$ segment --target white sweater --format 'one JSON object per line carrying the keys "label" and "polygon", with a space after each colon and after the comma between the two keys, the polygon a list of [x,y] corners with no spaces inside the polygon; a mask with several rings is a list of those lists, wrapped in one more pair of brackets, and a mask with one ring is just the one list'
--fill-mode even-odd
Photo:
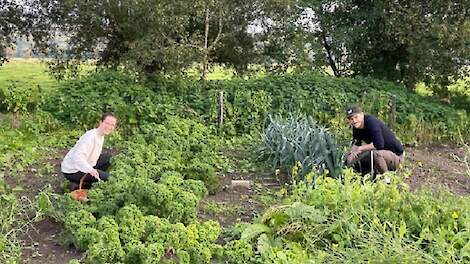
{"label": "white sweater", "polygon": [[75,173],[79,171],[89,173],[93,170],[101,153],[104,140],[104,136],[99,134],[98,130],[96,128],[86,132],[76,143],[74,147],[67,153],[61,165],[61,169],[63,173]]}

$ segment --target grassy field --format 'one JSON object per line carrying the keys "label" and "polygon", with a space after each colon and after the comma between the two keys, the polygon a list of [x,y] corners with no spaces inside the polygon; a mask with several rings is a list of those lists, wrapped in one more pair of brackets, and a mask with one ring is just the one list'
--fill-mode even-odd
{"label": "grassy field", "polygon": [[0,87],[6,87],[10,82],[14,82],[18,86],[35,86],[40,85],[42,89],[52,88],[57,86],[58,82],[47,73],[47,65],[43,62],[37,59],[11,59],[10,62],[6,63],[0,67]]}
{"label": "grassy field", "polygon": [[[39,85],[44,89],[56,87],[58,85],[58,81],[48,74],[47,69],[47,65],[44,61],[37,59],[10,59],[10,61],[0,66],[0,87],[6,86],[11,82],[15,82],[17,86],[35,86]],[[235,75],[234,71],[220,67],[214,67],[207,75],[207,80],[221,80],[232,79]],[[190,77],[197,79],[200,75],[197,66],[187,70],[186,74]],[[84,67],[84,72],[93,68],[93,66],[89,65]]]}

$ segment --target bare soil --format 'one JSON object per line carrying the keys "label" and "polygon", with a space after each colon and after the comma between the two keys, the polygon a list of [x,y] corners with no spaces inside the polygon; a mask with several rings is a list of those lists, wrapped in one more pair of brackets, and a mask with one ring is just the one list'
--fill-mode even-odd
{"label": "bare soil", "polygon": [[47,218],[34,224],[34,228],[28,231],[28,236],[23,237],[22,242],[23,247],[22,256],[22,263],[48,264],[53,263],[67,263],[73,259],[81,259],[83,256],[83,252],[80,252],[77,248],[62,245],[58,242],[62,236],[63,228],[61,224],[50,218]]}
{"label": "bare soil", "polygon": [[[29,226],[26,232],[19,237],[23,249],[21,259],[21,263],[47,264],[52,263],[56,264],[67,263],[73,259],[80,259],[84,254],[73,247],[67,247],[60,245],[59,240],[64,229],[62,225],[50,217],[46,217],[38,222],[36,222]],[[29,167],[20,175],[13,175],[7,171],[5,179],[10,188],[21,187],[19,195],[24,196],[31,201],[35,201],[36,195],[46,188],[51,187],[53,192],[62,193],[65,186],[66,187],[64,179],[60,171],[60,164],[67,151],[62,149],[50,152],[47,157],[45,157],[35,164]],[[43,175],[40,173],[41,169],[46,164],[50,164],[54,168],[52,173]]]}
{"label": "bare soil", "polygon": [[[258,216],[266,209],[266,205],[260,201],[259,196],[265,194],[276,187],[273,185],[266,185],[253,173],[231,173],[220,177],[222,178],[223,190],[213,195],[209,195],[200,202],[198,213],[198,218],[205,220],[211,219],[216,220],[220,223],[222,227],[228,227],[240,222],[249,222],[254,218]],[[231,180],[242,179],[252,182],[251,186],[247,187],[243,186],[231,186]],[[216,205],[220,212],[214,213],[206,208],[211,205]]]}
{"label": "bare soil", "polygon": [[411,169],[411,176],[404,180],[412,190],[418,190],[424,188],[429,188],[435,190],[444,188],[456,195],[470,195],[470,173],[465,163],[458,160],[464,160],[470,153],[462,147],[456,146],[440,145],[442,146],[425,146],[413,148],[407,148],[405,158],[405,168]]}

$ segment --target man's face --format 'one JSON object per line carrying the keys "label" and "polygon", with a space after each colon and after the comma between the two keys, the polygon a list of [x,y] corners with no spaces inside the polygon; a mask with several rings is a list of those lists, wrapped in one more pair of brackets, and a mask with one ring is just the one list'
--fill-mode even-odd
{"label": "man's face", "polygon": [[361,129],[364,127],[363,122],[364,124],[364,114],[362,113],[355,113],[347,118],[350,125],[357,129]]}
{"label": "man's face", "polygon": [[108,135],[113,132],[116,126],[116,122],[117,122],[116,118],[112,116],[107,116],[102,122],[101,120],[98,128],[101,132],[104,135]]}

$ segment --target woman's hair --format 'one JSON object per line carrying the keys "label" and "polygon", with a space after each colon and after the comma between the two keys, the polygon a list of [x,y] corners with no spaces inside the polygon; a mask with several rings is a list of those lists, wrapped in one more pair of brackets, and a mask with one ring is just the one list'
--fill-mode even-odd
{"label": "woman's hair", "polygon": [[117,119],[114,113],[112,112],[107,112],[103,113],[100,120],[103,121],[108,117],[110,116],[115,118]]}

